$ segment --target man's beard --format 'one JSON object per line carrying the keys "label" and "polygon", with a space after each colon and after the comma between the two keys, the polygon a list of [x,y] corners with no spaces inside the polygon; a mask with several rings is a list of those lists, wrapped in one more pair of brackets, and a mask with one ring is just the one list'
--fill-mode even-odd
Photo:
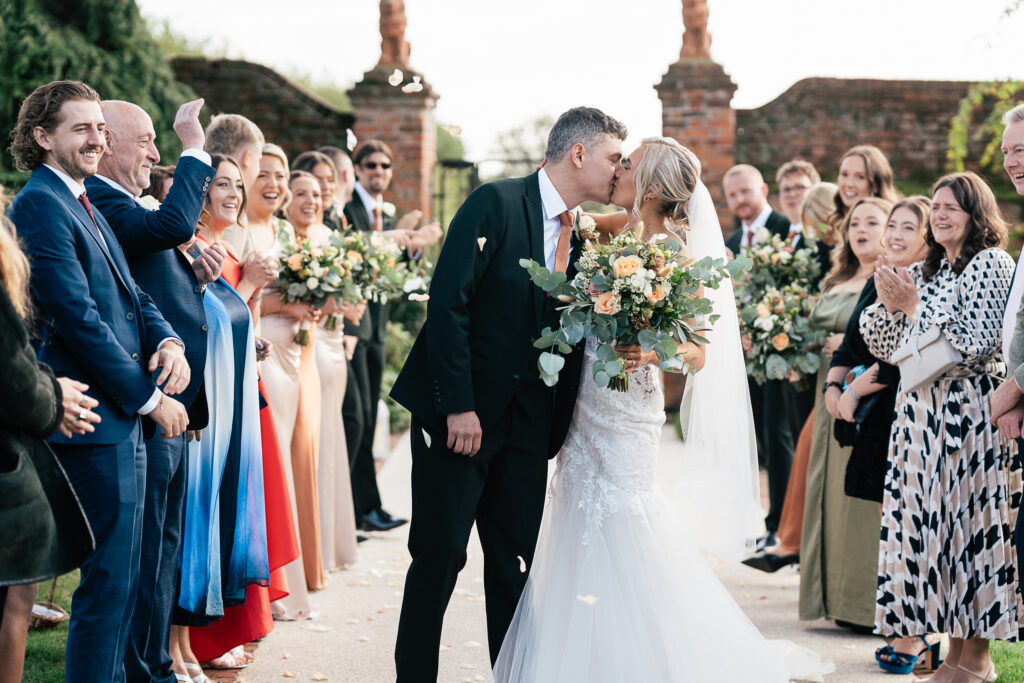
{"label": "man's beard", "polygon": [[[82,147],[70,152],[54,150],[54,158],[63,171],[75,179],[84,178],[93,175],[96,171],[96,167],[87,167],[79,156],[83,152]],[[102,155],[102,148],[88,148],[83,151],[98,151],[97,164]]]}

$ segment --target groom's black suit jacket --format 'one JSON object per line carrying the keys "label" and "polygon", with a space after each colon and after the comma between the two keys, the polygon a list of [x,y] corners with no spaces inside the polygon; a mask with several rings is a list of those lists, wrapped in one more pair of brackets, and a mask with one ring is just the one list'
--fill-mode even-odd
{"label": "groom's black suit jacket", "polygon": [[[529,415],[538,402],[534,398],[550,390],[541,383],[536,366],[539,351],[532,346],[543,327],[558,324],[554,301],[532,282],[519,260],[526,257],[545,264],[543,210],[537,173],[524,178],[498,180],[481,186],[471,193],[450,224],[430,288],[427,319],[392,390],[392,397],[439,433],[446,433],[446,414],[475,411],[481,421],[486,449],[487,431],[516,400]],[[578,350],[568,356],[554,392],[554,410],[548,454],[555,455],[565,439],[579,386],[583,352]],[[580,250],[574,236],[573,258]],[[570,265],[569,278],[575,273]]]}
{"label": "groom's black suit jacket", "polygon": [[[777,211],[772,210],[764,226],[773,234],[778,235],[784,238],[788,235],[791,224],[787,217]],[[731,250],[734,254],[739,255],[742,247],[742,241],[743,233],[742,224],[737,221],[736,228],[729,236],[725,243],[726,247]]]}

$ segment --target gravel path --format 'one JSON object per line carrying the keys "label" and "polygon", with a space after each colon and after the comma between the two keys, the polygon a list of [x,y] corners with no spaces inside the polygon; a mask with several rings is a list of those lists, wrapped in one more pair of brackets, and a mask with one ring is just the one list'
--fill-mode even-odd
{"label": "gravel path", "polygon": [[[348,683],[382,683],[394,680],[393,650],[406,567],[410,560],[405,546],[408,526],[388,533],[376,534],[361,546],[360,560],[353,568],[329,574],[329,587],[313,596],[321,614],[313,621],[281,623],[260,644],[255,662],[236,680],[249,682],[330,680]],[[711,559],[712,567],[750,618],[768,638],[791,640],[833,659],[837,672],[826,677],[827,683],[900,683],[914,679],[910,676],[895,676],[882,672],[874,662],[873,652],[881,640],[870,636],[855,636],[825,621],[801,622],[796,618],[799,574],[791,568],[772,575]],[[485,681],[489,672],[483,599],[481,552],[474,533],[469,550],[469,562],[460,577],[445,619],[439,681],[446,683]],[[409,488],[410,460],[408,434],[398,444],[378,479],[387,510],[406,517],[410,511]],[[660,477],[665,483],[671,483],[674,447],[679,443],[672,430],[664,430]]]}

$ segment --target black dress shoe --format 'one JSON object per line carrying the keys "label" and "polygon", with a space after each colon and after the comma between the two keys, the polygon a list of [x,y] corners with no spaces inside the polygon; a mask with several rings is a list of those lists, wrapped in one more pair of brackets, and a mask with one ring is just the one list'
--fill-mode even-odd
{"label": "black dress shoe", "polygon": [[799,553],[795,553],[786,555],[778,555],[771,553],[762,552],[742,560],[743,564],[767,573],[773,573],[786,566],[799,563],[800,558]]}
{"label": "black dress shoe", "polygon": [[835,622],[837,626],[844,628],[856,634],[863,635],[874,635],[874,627],[857,624],[842,620],[836,619]]}
{"label": "black dress shoe", "polygon": [[407,523],[407,520],[400,518],[395,518],[389,515],[385,519],[383,510],[379,508],[359,517],[357,525],[358,529],[364,531],[387,531],[398,527]]}

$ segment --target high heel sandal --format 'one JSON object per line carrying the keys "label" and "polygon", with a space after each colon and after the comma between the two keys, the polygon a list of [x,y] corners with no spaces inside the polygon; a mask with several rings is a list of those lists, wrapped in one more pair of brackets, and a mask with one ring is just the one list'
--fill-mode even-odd
{"label": "high heel sandal", "polygon": [[997,673],[996,675],[994,664],[990,664],[986,674],[980,674],[962,666],[958,666],[957,669],[966,673],[984,683],[994,683],[998,678]]}
{"label": "high heel sandal", "polygon": [[[940,666],[940,648],[941,640],[930,644],[924,636],[917,636],[926,647],[915,655],[898,652],[891,646],[886,646],[875,652],[880,668],[890,673],[901,674],[908,674],[913,671],[919,659],[923,656],[930,655],[930,667],[933,671]],[[888,657],[889,661],[882,659],[883,655]]]}
{"label": "high heel sandal", "polygon": [[211,679],[207,677],[200,665],[194,663],[186,662],[184,664],[186,669],[189,673],[192,683],[213,683]]}

